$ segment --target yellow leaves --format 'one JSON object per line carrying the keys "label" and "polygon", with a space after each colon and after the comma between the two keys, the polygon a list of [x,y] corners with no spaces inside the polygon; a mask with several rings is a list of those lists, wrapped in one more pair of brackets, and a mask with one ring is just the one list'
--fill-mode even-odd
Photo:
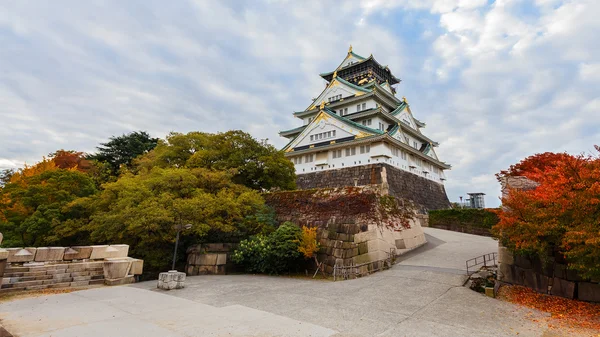
{"label": "yellow leaves", "polygon": [[319,250],[319,245],[316,239],[317,235],[317,227],[310,227],[302,226],[302,235],[299,244],[298,251],[303,254],[306,259],[309,259],[313,257],[315,253]]}

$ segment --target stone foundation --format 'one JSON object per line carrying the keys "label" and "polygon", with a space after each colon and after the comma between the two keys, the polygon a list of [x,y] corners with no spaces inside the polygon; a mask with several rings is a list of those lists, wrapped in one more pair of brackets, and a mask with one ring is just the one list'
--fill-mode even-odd
{"label": "stone foundation", "polygon": [[308,173],[304,174],[298,174],[296,183],[299,189],[332,188],[338,188],[350,186],[380,185],[386,183],[389,194],[397,198],[402,199],[411,200],[417,207],[419,211],[424,212],[427,210],[444,209],[450,208],[451,206],[445,191],[444,185],[406,171],[398,169],[388,164],[372,164],[369,165]]}
{"label": "stone foundation", "polygon": [[426,217],[418,217],[411,202],[383,194],[380,187],[372,185],[371,186],[282,192],[272,193],[265,195],[266,203],[274,209],[279,223],[288,221],[301,225],[317,228],[317,238],[320,244],[320,250],[317,256],[318,260],[324,263],[325,272],[331,276],[336,268],[352,267],[350,278],[362,276],[381,269],[383,265],[398,256],[426,243],[420,223],[426,221]]}
{"label": "stone foundation", "polygon": [[549,257],[551,262],[545,264],[538,258],[531,258],[520,256],[514,256],[507,248],[500,246],[498,252],[498,272],[497,277],[499,281],[506,283],[524,286],[533,289],[538,292],[573,299],[578,299],[583,301],[596,302],[600,302],[600,283],[582,279],[575,271],[567,269],[566,264],[562,263],[553,257]]}

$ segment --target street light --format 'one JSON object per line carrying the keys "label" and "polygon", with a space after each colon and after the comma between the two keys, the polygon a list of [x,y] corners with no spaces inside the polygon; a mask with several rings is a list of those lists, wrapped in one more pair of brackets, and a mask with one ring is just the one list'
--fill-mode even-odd
{"label": "street light", "polygon": [[175,248],[174,253],[172,265],[172,269],[170,270],[175,270],[176,256],[177,255],[178,243],[181,230],[186,229],[190,229],[192,226],[192,224],[181,225],[181,224],[176,227],[177,231]]}

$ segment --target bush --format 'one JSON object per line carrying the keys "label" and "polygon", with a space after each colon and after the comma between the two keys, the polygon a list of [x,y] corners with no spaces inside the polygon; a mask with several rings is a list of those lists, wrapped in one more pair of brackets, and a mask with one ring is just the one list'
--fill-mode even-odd
{"label": "bush", "polygon": [[284,223],[272,233],[268,235],[256,235],[250,239],[241,241],[239,248],[233,253],[232,258],[234,262],[243,265],[247,272],[258,273],[279,274],[289,271],[301,261],[302,254],[299,250],[300,241],[302,236],[302,230],[297,226],[291,223]]}
{"label": "bush", "polygon": [[435,227],[436,225],[449,226],[473,227],[490,229],[499,222],[498,216],[492,211],[485,209],[448,209],[444,210],[429,211],[429,222],[430,226]]}

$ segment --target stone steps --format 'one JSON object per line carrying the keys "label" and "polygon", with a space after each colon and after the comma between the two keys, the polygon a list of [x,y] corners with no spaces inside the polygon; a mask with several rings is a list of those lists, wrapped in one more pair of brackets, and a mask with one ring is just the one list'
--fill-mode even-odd
{"label": "stone steps", "polygon": [[53,288],[80,287],[92,285],[100,285],[104,284],[103,261],[94,261],[92,262],[70,263],[66,264],[36,265],[11,266],[6,268],[0,286],[0,294],[8,293],[17,291],[34,290]]}

